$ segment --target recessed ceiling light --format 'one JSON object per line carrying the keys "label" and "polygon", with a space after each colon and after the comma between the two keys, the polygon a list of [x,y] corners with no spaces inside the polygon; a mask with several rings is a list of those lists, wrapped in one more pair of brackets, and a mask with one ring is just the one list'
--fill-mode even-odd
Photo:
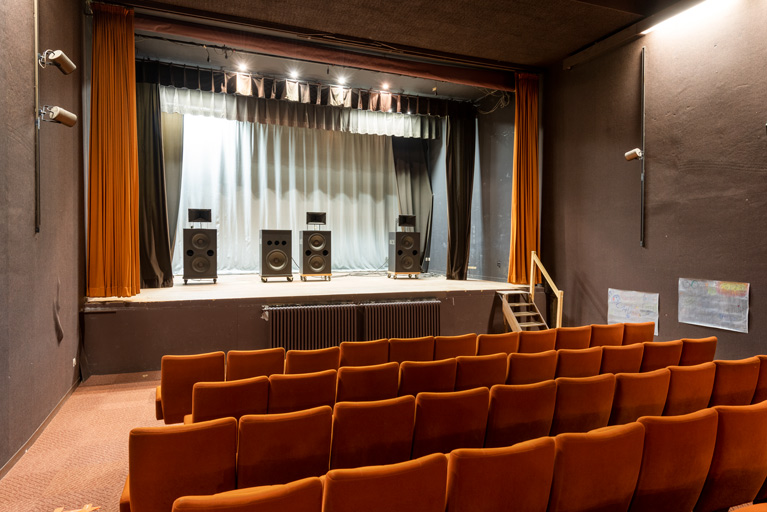
{"label": "recessed ceiling light", "polygon": [[237,68],[240,72],[244,72],[248,71],[248,68],[246,64],[244,63],[239,63],[237,67]]}
{"label": "recessed ceiling light", "polygon": [[383,90],[389,90],[390,85],[386,82],[384,82],[381,87],[382,87]]}
{"label": "recessed ceiling light", "polygon": [[289,75],[291,79],[298,79],[299,75],[297,70],[294,69],[289,72]]}
{"label": "recessed ceiling light", "polygon": [[347,77],[342,75],[338,77],[338,83],[341,85],[345,85],[347,82]]}

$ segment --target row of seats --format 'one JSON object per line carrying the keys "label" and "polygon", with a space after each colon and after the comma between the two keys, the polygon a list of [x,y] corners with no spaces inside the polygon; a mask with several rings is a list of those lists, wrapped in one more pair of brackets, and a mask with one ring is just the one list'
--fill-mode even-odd
{"label": "row of seats", "polygon": [[[589,512],[726,511],[729,507],[765,498],[767,471],[767,436],[759,434],[767,430],[767,402],[744,406],[718,406],[675,417],[644,416],[632,423],[601,428],[585,433],[565,433],[498,448],[458,448],[446,455],[437,452],[407,461],[349,469],[333,469],[320,478],[308,477],[283,484],[235,488],[238,477],[233,446],[237,435],[237,423],[232,417],[193,426],[166,427],[159,430],[165,434],[173,428],[179,435],[162,444],[155,428],[135,429],[131,434],[131,474],[120,504],[121,512],[198,512],[214,510],[218,512],[391,512],[455,512],[512,510],[550,512]],[[138,447],[156,462],[138,470]],[[286,445],[285,466],[297,465]],[[202,471],[203,462],[210,463],[210,470]]]}

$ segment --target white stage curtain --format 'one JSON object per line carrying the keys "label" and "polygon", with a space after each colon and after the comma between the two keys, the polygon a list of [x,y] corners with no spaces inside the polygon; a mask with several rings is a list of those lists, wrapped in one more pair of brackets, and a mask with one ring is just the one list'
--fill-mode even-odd
{"label": "white stage curtain", "polygon": [[175,274],[183,273],[183,228],[189,227],[186,212],[188,208],[211,208],[214,227],[218,229],[218,273],[254,273],[260,270],[259,229],[291,229],[293,233],[293,258],[298,263],[299,231],[305,229],[305,212],[310,211],[327,211],[327,229],[332,231],[332,268],[338,270],[375,269],[383,266],[388,255],[388,231],[394,231],[398,200],[391,138],[387,137],[245,122],[185,114],[183,132],[183,165],[178,225],[175,240],[173,268]]}

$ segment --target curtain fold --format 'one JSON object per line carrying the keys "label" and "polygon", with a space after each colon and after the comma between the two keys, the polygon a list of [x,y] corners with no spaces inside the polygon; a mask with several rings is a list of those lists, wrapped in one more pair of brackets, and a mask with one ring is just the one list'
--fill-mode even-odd
{"label": "curtain fold", "polygon": [[[515,110],[515,126],[510,247],[508,282],[518,284],[528,283],[530,271],[530,263],[531,251],[539,252],[539,209],[538,118],[538,76],[529,74],[517,74],[516,81]],[[541,279],[538,272],[535,280]]]}
{"label": "curtain fold", "polygon": [[180,114],[161,112],[162,145],[165,171],[166,199],[168,215],[168,228],[170,237],[171,259],[175,245],[176,230],[179,216],[179,207],[181,186],[183,158],[183,134],[184,116]]}
{"label": "curtain fold", "polygon": [[135,60],[133,12],[122,7],[93,3],[93,32],[91,112],[88,193],[88,274],[87,295],[91,297],[131,296],[140,292],[140,269],[138,230],[138,173]]}
{"label": "curtain fold", "polygon": [[159,93],[157,84],[139,83],[136,88],[137,128],[138,134],[139,206],[139,233],[141,288],[173,287],[166,195],[166,188]]}

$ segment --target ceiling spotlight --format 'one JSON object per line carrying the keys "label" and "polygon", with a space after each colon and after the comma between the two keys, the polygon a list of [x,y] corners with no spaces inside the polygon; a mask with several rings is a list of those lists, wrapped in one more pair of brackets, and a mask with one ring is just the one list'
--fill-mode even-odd
{"label": "ceiling spotlight", "polygon": [[243,72],[247,72],[248,70],[248,69],[247,65],[243,62],[240,62],[237,67],[238,71]]}
{"label": "ceiling spotlight", "polygon": [[44,121],[62,124],[68,127],[74,126],[77,122],[77,115],[74,114],[58,106],[48,106],[46,105],[41,108],[39,112],[40,118]]}
{"label": "ceiling spotlight", "polygon": [[50,64],[56,66],[63,74],[67,75],[71,73],[76,69],[76,65],[71,61],[63,51],[59,50],[50,50],[44,50],[43,54],[39,54],[38,59],[40,66],[43,68]]}
{"label": "ceiling spotlight", "polygon": [[289,75],[291,79],[298,79],[299,75],[297,70],[290,70]]}
{"label": "ceiling spotlight", "polygon": [[347,77],[345,76],[339,76],[337,80],[340,85],[345,85],[347,82]]}
{"label": "ceiling spotlight", "polygon": [[390,85],[386,82],[384,82],[381,87],[382,87],[383,90],[389,90]]}
{"label": "ceiling spotlight", "polygon": [[638,148],[636,148],[626,152],[624,156],[627,161],[632,161],[630,160],[638,159],[642,160],[644,155],[643,154],[642,150]]}

